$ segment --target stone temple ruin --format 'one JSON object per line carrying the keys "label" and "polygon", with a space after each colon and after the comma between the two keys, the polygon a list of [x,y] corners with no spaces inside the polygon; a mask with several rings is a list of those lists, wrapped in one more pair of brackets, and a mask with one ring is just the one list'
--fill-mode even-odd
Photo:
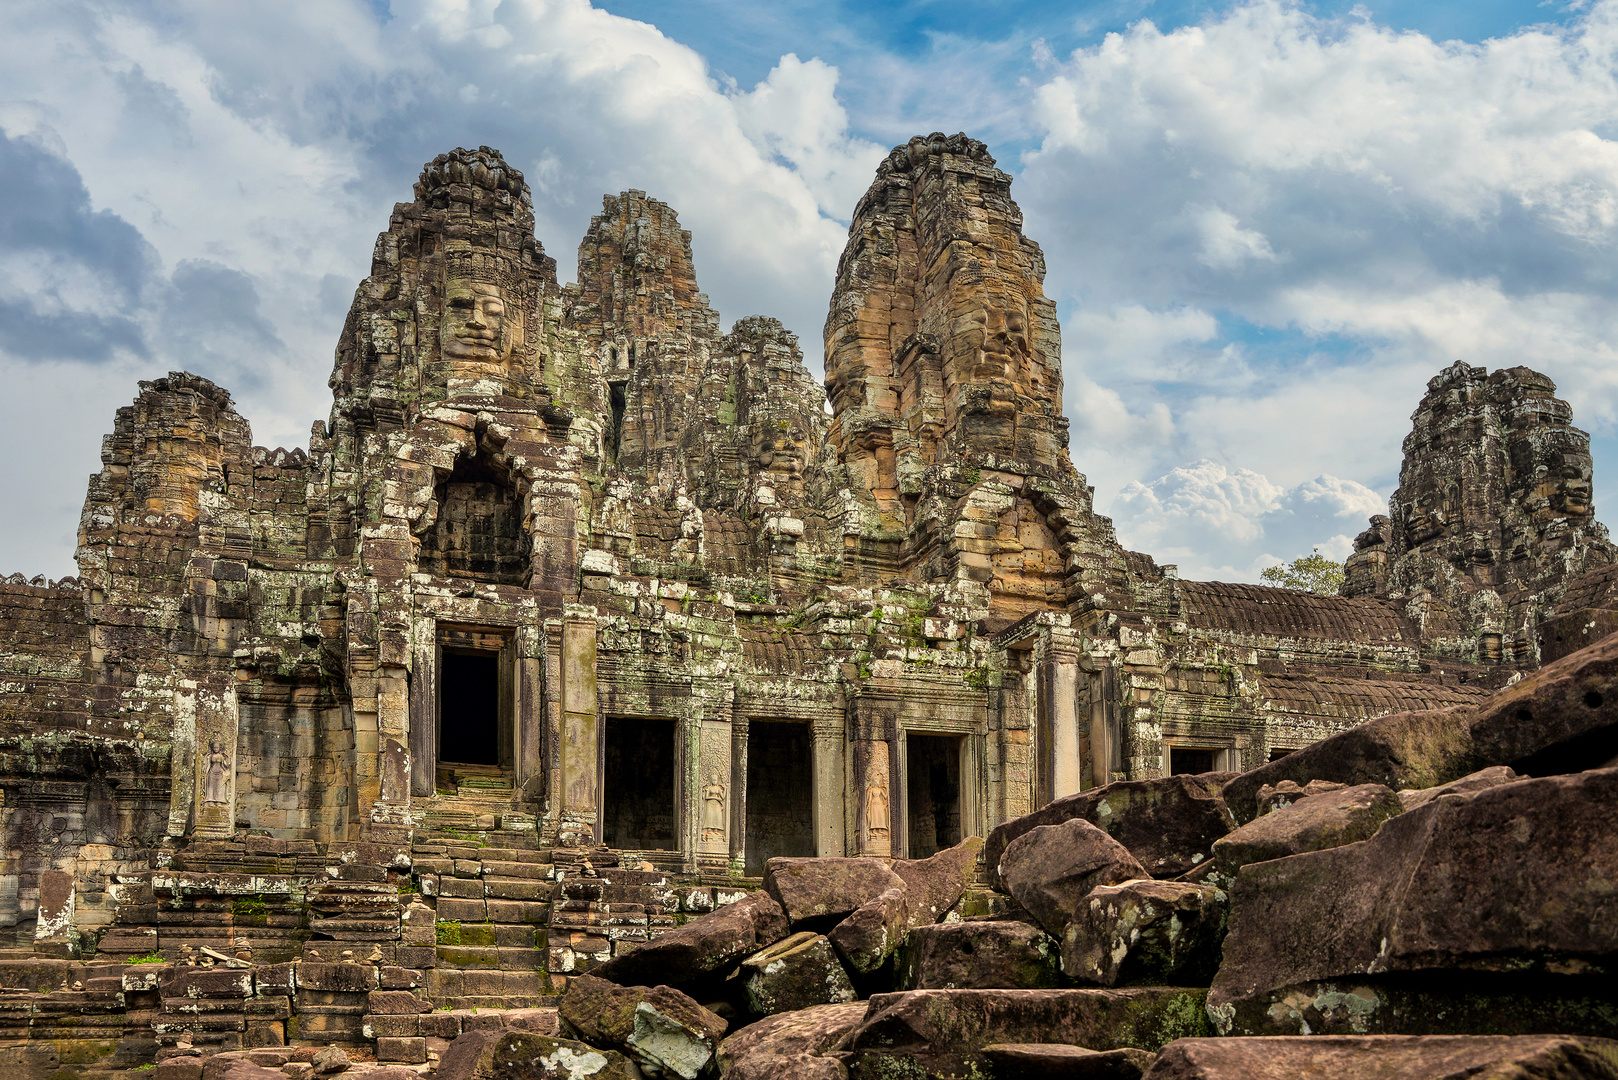
{"label": "stone temple ruin", "polygon": [[[97,1077],[159,1060],[159,1080],[198,1080],[204,1053],[228,1052],[321,1044],[422,1066],[483,1029],[555,1035],[544,1009],[584,973],[654,952],[646,943],[758,889],[770,859],[869,858],[869,874],[953,865],[960,885],[925,924],[972,903],[1003,912],[1008,879],[997,857],[974,872],[975,838],[1078,819],[1104,790],[1205,791],[1208,775],[1247,773],[1294,785],[1365,779],[1295,771],[1375,717],[1475,715],[1508,687],[1618,629],[1615,549],[1592,513],[1590,444],[1544,374],[1453,365],[1434,378],[1416,411],[1392,508],[1356,540],[1342,596],[1190,580],[1121,545],[1068,452],[1057,317],[1006,175],[978,141],[935,135],[895,148],[856,208],[826,317],[824,389],[779,321],[749,316],[725,331],[696,282],[690,240],[671,208],[637,190],[607,197],[579,247],[577,284],[563,285],[538,240],[524,177],[488,147],[438,156],[381,233],[337,345],[331,410],[303,450],[257,448],[225,389],[190,373],[145,382],[108,437],[80,519],[77,579],[0,582],[0,929],[0,1065]],[[1395,788],[1455,780],[1406,751]],[[1229,800],[1238,821],[1286,802],[1270,786]],[[1154,879],[1207,867],[1204,844],[1166,872],[1142,857]],[[794,929],[821,927],[770,883]],[[320,1070],[280,1048],[281,1076]]]}

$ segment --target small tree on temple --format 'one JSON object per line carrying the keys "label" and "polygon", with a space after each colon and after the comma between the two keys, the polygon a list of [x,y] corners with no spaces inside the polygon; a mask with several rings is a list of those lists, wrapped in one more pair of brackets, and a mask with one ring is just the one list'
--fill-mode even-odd
{"label": "small tree on temple", "polygon": [[1336,596],[1344,580],[1344,567],[1322,555],[1317,545],[1310,554],[1299,558],[1290,563],[1270,567],[1261,572],[1261,580],[1267,585],[1312,592],[1320,595]]}

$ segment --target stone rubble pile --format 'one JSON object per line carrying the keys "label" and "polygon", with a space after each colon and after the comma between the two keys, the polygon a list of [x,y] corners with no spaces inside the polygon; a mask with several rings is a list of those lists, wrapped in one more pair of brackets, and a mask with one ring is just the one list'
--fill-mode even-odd
{"label": "stone rubble pile", "polygon": [[[772,858],[759,892],[636,946],[567,983],[554,1032],[482,1030],[460,1036],[437,1064],[438,1080],[574,1077],[786,1078],[1145,1077],[1149,1080],[1322,1077],[1618,1078],[1618,840],[1609,824],[1618,800],[1617,636],[1548,666],[1474,710],[1388,716],[1253,772],[1122,782],[1064,799],[922,861],[839,858]],[[1536,764],[1583,756],[1589,768],[1547,772]]]}

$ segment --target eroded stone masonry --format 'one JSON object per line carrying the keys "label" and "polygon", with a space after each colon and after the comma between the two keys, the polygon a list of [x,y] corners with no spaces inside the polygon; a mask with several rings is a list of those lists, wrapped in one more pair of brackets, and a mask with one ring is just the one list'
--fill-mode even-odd
{"label": "eroded stone masonry", "polygon": [[[87,1076],[162,1060],[176,1080],[206,1051],[321,1043],[407,1063],[432,1060],[484,1010],[546,1005],[577,975],[753,889],[775,856],[924,860],[1059,800],[1113,783],[1251,770],[1388,713],[1476,709],[1513,681],[1618,629],[1614,548],[1592,514],[1589,442],[1544,374],[1456,365],[1435,376],[1417,409],[1392,510],[1357,539],[1342,597],[1192,580],[1122,547],[1069,454],[1056,312],[1005,174],[978,141],[934,135],[895,148],[856,207],[825,321],[825,387],[777,320],[748,316],[725,330],[698,285],[689,241],[672,208],[636,190],[605,198],[578,250],[578,283],[564,285],[538,240],[524,177],[488,147],[435,158],[380,235],[336,348],[331,415],[295,450],[258,448],[225,389],[191,373],[150,380],[116,417],[80,520],[77,579],[0,581],[0,924],[12,945],[0,964],[0,1063]],[[895,933],[944,917],[865,915]]]}

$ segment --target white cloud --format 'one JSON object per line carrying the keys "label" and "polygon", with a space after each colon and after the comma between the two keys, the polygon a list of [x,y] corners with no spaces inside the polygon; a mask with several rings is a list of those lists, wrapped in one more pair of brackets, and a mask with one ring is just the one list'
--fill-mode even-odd
{"label": "white cloud", "polygon": [[848,114],[834,96],[839,72],[816,57],[804,63],[794,54],[787,54],[765,79],[751,91],[733,98],[743,131],[764,152],[789,164],[815,194],[821,213],[845,221],[870,183],[886,148],[848,134]]}
{"label": "white cloud", "polygon": [[[1386,493],[1396,481],[1402,437],[1428,378],[1457,359],[1494,368],[1524,363],[1549,373],[1574,405],[1576,421],[1600,431],[1618,423],[1618,282],[1611,273],[1618,246],[1618,1],[1600,0],[1568,27],[1534,27],[1474,45],[1392,30],[1359,13],[1339,20],[1317,18],[1299,4],[1254,0],[1166,34],[1146,20],[1066,58],[1033,89],[1030,109],[1043,134],[1038,148],[1026,156],[1018,194],[1051,264],[1046,286],[1067,309],[1068,410],[1075,416],[1073,455],[1080,467],[1110,478],[1119,451],[1077,415],[1087,402],[1106,401],[1114,415],[1139,416],[1167,402],[1173,427],[1133,455],[1136,483],[1113,498],[1098,480],[1098,504],[1110,507],[1134,543],[1175,546],[1203,565],[1251,575],[1250,548],[1213,563],[1196,554],[1187,522],[1202,521],[1209,537],[1246,535],[1228,477],[1212,488],[1200,465],[1184,477],[1169,465],[1201,458],[1239,464],[1289,491],[1316,475],[1347,477]],[[1346,519],[1269,549],[1277,559],[1342,544],[1361,526]],[[1125,313],[1139,313],[1159,334],[1128,334]],[[1597,484],[1618,482],[1616,463],[1598,462]]]}
{"label": "white cloud", "polygon": [[1350,536],[1364,528],[1366,517],[1386,510],[1385,500],[1357,482],[1323,474],[1288,489],[1249,469],[1230,470],[1215,461],[1205,459],[1173,468],[1149,483],[1127,483],[1110,508],[1122,540],[1130,547],[1151,553],[1161,562],[1177,563],[1183,576],[1208,579],[1254,579],[1263,568],[1318,550],[1332,559],[1345,559],[1352,547]]}
{"label": "white cloud", "polygon": [[1217,269],[1232,268],[1249,259],[1275,261],[1276,256],[1265,236],[1257,231],[1241,228],[1237,217],[1217,206],[1194,210],[1188,208],[1202,238],[1202,248],[1196,259],[1205,265]]}

